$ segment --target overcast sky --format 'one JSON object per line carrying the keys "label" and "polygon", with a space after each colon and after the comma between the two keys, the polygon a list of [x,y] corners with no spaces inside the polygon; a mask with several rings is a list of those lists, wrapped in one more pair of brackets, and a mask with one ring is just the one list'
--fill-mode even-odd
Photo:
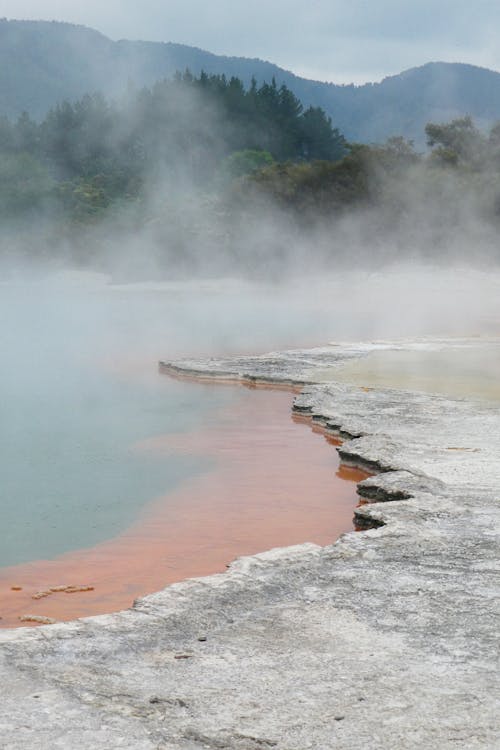
{"label": "overcast sky", "polygon": [[217,53],[266,59],[306,77],[337,82],[361,82],[379,80],[383,77],[432,60],[467,62],[500,70],[500,0],[327,0],[161,0],[0,0],[0,17],[60,20],[91,26],[114,39],[124,38],[185,43]]}

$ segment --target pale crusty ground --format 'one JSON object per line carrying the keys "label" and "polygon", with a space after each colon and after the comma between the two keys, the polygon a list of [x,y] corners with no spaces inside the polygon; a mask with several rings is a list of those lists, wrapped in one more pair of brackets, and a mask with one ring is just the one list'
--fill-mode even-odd
{"label": "pale crusty ground", "polygon": [[[364,532],[347,534],[326,549],[309,544],[239,559],[226,574],[179,583],[140,601],[128,612],[35,629],[1,632],[0,747],[11,750],[22,748],[117,748],[185,750],[334,750],[467,750],[500,748],[499,610],[500,570],[500,417],[498,406],[388,389],[370,390],[338,383],[315,384],[315,373],[389,343],[341,346],[247,358],[176,363],[175,372],[306,384],[294,407],[346,437],[341,456],[379,472],[360,486],[361,493],[374,502],[357,511],[365,525],[385,524]],[[449,346],[443,342],[412,342],[406,346]]]}

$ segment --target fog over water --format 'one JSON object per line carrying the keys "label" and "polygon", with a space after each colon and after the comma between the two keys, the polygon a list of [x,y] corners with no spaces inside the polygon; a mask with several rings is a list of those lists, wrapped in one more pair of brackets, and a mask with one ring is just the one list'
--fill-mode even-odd
{"label": "fog over water", "polygon": [[[238,398],[238,389],[179,382],[157,375],[157,361],[176,357],[252,353],[338,341],[430,335],[453,336],[497,334],[500,316],[495,187],[484,197],[480,182],[463,185],[445,167],[424,169],[399,141],[375,158],[373,170],[348,162],[341,173],[354,191],[361,175],[373,183],[378,202],[334,209],[337,194],[325,177],[325,194],[304,192],[303,212],[285,206],[288,185],[278,164],[273,191],[225,179],[221,171],[227,144],[222,143],[223,113],[188,88],[165,100],[182,114],[165,142],[162,119],[154,135],[155,146],[144,163],[143,186],[135,200],[105,211],[63,218],[48,204],[32,217],[23,212],[0,231],[0,349],[2,353],[0,441],[2,524],[7,531],[0,551],[0,565],[50,557],[111,538],[132,524],[146,504],[192,475],[211,468],[201,456],[155,458],[134,450],[139,442],[156,435],[193,430],[218,416]],[[132,130],[137,111],[133,106],[115,121],[119,132],[109,132],[116,153],[121,153],[121,131]],[[377,170],[394,159],[410,165],[380,178]],[[99,187],[98,182],[73,185],[73,199]],[[185,124],[203,122],[203,139],[195,129],[185,143]],[[310,167],[300,161],[296,163],[298,186]]]}
{"label": "fog over water", "polygon": [[138,442],[154,435],[192,430],[215,419],[238,398],[238,389],[175,381],[157,374],[157,360],[187,356],[256,352],[337,341],[427,335],[473,335],[498,333],[500,317],[500,278],[491,273],[408,267],[376,273],[359,271],[280,284],[251,283],[227,279],[180,283],[116,285],[97,275],[68,272],[37,279],[11,281],[0,286],[1,407],[0,454],[3,542],[0,552],[0,565],[50,557],[110,538],[129,526],[147,503],[195,473],[211,467],[202,457],[176,456],[162,460],[133,451]]}

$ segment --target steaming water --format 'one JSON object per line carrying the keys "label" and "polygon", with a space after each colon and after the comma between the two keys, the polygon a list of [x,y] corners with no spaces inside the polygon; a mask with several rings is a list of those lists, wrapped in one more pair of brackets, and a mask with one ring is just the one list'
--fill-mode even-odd
{"label": "steaming water", "polygon": [[[37,305],[30,299],[3,298],[0,387],[2,396],[2,419],[0,427],[1,509],[2,541],[0,548],[0,566],[41,558],[48,558],[113,537],[133,522],[142,505],[177,485],[183,478],[209,468],[204,459],[178,456],[158,461],[133,449],[138,442],[152,435],[195,428],[202,418],[224,406],[232,396],[227,392],[196,388],[159,378],[154,372],[154,360],[145,360],[143,368],[117,356],[113,361],[104,356],[104,338],[118,332],[113,323],[123,322],[123,299],[107,299],[106,310],[91,310],[97,300],[81,293],[70,301],[56,292],[48,299],[35,294]],[[92,352],[88,346],[94,332],[101,346]],[[89,311],[91,322],[84,320]]]}
{"label": "steaming water", "polygon": [[160,358],[259,351],[296,346],[309,346],[334,340],[440,333],[462,334],[476,331],[487,315],[488,329],[499,331],[499,281],[490,275],[464,275],[453,294],[443,295],[448,276],[433,272],[417,278],[416,273],[359,275],[312,281],[289,288],[228,282],[112,287],[99,278],[64,276],[51,280],[1,284],[0,288],[0,477],[0,521],[1,525],[0,566],[54,556],[111,538],[132,524],[148,502],[178,485],[184,479],[209,468],[208,460],[199,456],[164,456],[160,459],[135,449],[140,440],[161,434],[188,431],[214,419],[238,397],[238,389],[178,382],[157,374],[156,363]]}
{"label": "steaming water", "polygon": [[158,358],[252,349],[309,341],[313,332],[322,331],[321,311],[309,303],[299,304],[293,314],[273,292],[233,284],[175,285],[160,287],[111,287],[95,281],[70,277],[51,281],[4,285],[0,288],[1,410],[0,433],[0,519],[2,531],[0,566],[55,556],[111,538],[131,525],[147,502],[170,491],[184,479],[209,468],[208,460],[198,456],[156,457],[135,449],[140,441],[156,435],[192,430],[214,419],[238,397],[238,389],[178,382],[157,374]]}

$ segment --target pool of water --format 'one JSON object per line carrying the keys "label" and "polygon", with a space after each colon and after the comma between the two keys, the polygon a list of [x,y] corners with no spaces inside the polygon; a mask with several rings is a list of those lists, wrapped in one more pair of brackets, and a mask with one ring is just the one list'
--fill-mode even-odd
{"label": "pool of water", "polygon": [[[213,463],[209,471],[185,479],[142,509],[136,521],[122,533],[103,543],[69,552],[47,561],[40,560],[0,569],[0,628],[18,627],[26,615],[48,617],[59,621],[125,609],[137,598],[161,589],[169,583],[192,577],[224,572],[228,563],[238,557],[308,541],[323,545],[331,544],[341,533],[353,530],[353,513],[357,500],[355,484],[367,475],[362,472],[342,466],[330,438],[312,428],[311,421],[294,419],[290,411],[292,395],[289,391],[220,384],[217,388],[238,394],[219,415],[208,420],[205,426],[182,433],[170,433],[149,438],[136,445],[135,452],[159,459],[163,457],[202,455]],[[69,595],[59,589],[83,584],[87,590]]]}
{"label": "pool of water", "polygon": [[466,345],[455,346],[451,343],[450,348],[440,349],[392,350],[376,351],[363,358],[351,361],[339,368],[328,373],[323,373],[325,380],[332,379],[369,387],[385,387],[434,393],[454,397],[463,397],[496,402],[500,402],[500,339],[482,342],[479,340]]}
{"label": "pool of water", "polygon": [[[62,273],[45,279],[15,279],[0,284],[0,517],[1,523],[0,566],[11,566],[31,560],[48,559],[114,538],[135,523],[145,506],[159,496],[166,496],[188,480],[211,470],[211,455],[140,452],[136,446],[158,435],[185,433],[207,427],[240,398],[238,390],[171,380],[157,373],[157,360],[188,356],[258,352],[290,347],[323,344],[327,341],[425,333],[458,333],[467,319],[467,330],[496,329],[500,314],[498,280],[490,275],[461,277],[460,288],[446,298],[443,293],[449,278],[433,271],[416,280],[416,274],[347,274],[280,286],[224,281],[113,286],[104,278]],[[370,372],[346,372],[346,377],[359,377],[362,382],[376,382],[379,360],[368,358],[352,367],[371,368]],[[416,309],[424,288],[426,298],[419,315],[404,316],[403,310]],[[386,362],[400,360],[400,353],[380,355]],[[383,305],[390,296],[390,313]]]}
{"label": "pool of water", "polygon": [[214,463],[210,455],[166,452],[159,457],[136,449],[142,442],[160,435],[186,433],[210,425],[241,396],[238,390],[172,380],[158,374],[157,361],[161,357],[266,349],[273,346],[301,344],[326,324],[313,298],[300,302],[292,313],[274,289],[225,282],[190,285],[175,284],[120,287],[80,276],[0,285],[0,396],[0,512],[2,531],[0,567],[41,559],[50,559],[73,550],[90,547],[119,535],[134,523],[145,506],[159,496],[166,496],[186,480],[209,471]]}

